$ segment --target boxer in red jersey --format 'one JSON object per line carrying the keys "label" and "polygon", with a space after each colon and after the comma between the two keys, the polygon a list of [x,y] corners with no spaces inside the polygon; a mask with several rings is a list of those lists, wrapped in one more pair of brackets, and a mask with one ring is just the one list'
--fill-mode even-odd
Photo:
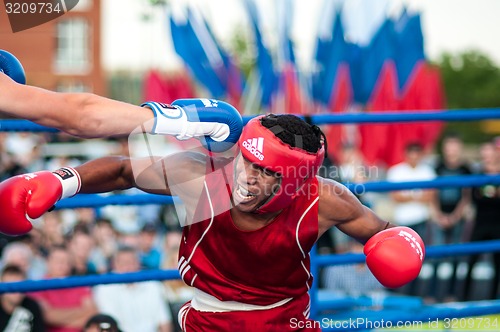
{"label": "boxer in red jersey", "polygon": [[[154,117],[155,121],[142,127],[155,134],[171,134],[182,140],[191,137],[210,137],[210,148],[217,142],[225,142],[228,137],[238,137],[238,148],[233,157],[216,157],[205,153],[186,151],[165,157],[137,159],[115,156],[96,159],[73,169],[66,167],[53,173],[45,171],[17,176],[0,183],[0,231],[9,234],[23,234],[32,228],[27,216],[36,217],[48,210],[60,199],[79,193],[106,192],[134,187],[153,193],[179,196],[186,207],[188,218],[184,227],[179,256],[179,270],[183,281],[195,288],[195,297],[180,310],[179,320],[184,331],[278,331],[321,330],[309,320],[309,289],[313,280],[309,267],[309,252],[317,239],[332,226],[364,243],[367,265],[382,284],[388,287],[400,287],[418,276],[425,253],[425,248],[418,234],[405,227],[395,227],[380,219],[341,184],[315,175],[324,158],[324,138],[319,129],[291,115],[257,117],[246,125],[241,135],[234,121],[239,115],[226,104],[212,100],[193,100],[199,115],[194,117],[185,100],[174,106],[148,102],[149,113],[137,107],[86,94],[56,94],[38,89],[13,85],[0,74],[3,95],[0,110],[7,114],[23,116],[43,124],[54,126],[75,135],[96,137],[124,133],[140,122]],[[75,112],[71,117],[63,116],[65,108]],[[31,97],[20,103],[20,97],[29,93]],[[40,112],[37,116],[30,108],[38,108]]]}

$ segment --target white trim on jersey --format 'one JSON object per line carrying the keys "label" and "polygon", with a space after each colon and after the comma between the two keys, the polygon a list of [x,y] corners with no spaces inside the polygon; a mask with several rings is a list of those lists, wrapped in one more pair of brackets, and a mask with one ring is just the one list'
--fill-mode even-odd
{"label": "white trim on jersey", "polygon": [[[197,248],[212,225],[215,217],[213,205],[210,196],[207,186],[206,182],[204,180],[204,187],[207,193],[207,196],[211,211],[211,220],[208,226],[205,230],[200,238],[195,245],[188,259],[183,256],[181,256],[178,262],[178,268],[181,275],[182,280],[184,280],[184,277],[191,268],[189,264]],[[194,281],[198,275],[196,273],[190,282],[192,287],[194,285]]]}
{"label": "white trim on jersey", "polygon": [[191,254],[187,260],[188,264],[190,262],[198,246],[201,242],[208,231],[211,227],[214,221],[214,217],[215,217],[213,205],[210,196],[206,181],[204,181],[204,187],[207,194],[207,198],[210,206],[211,214],[211,220],[208,226],[202,235],[193,248]]}
{"label": "white trim on jersey", "polygon": [[[308,277],[308,281],[310,279],[311,275],[310,273],[304,264],[304,262],[302,259],[301,264]],[[306,282],[307,289],[310,290],[310,287],[308,283]]]}
{"label": "white trim on jersey", "polygon": [[188,265],[187,266],[182,273],[181,278],[182,279],[184,280],[184,277],[187,272],[192,268],[190,267],[192,266]]}
{"label": "white trim on jersey", "polygon": [[319,198],[319,195],[309,206],[304,212],[300,218],[296,228],[296,241],[299,248],[303,256],[303,258],[307,258],[306,257],[304,250],[303,250],[299,240],[299,229],[302,221],[305,216],[314,205],[318,202]]}
{"label": "white trim on jersey", "polygon": [[263,306],[259,305],[250,304],[234,301],[222,301],[211,295],[199,289],[194,288],[194,295],[191,304],[192,308],[198,311],[205,312],[220,312],[243,311],[268,310],[282,306],[292,300],[294,298],[287,298],[272,304]]}
{"label": "white trim on jersey", "polygon": [[191,304],[189,303],[185,303],[181,308],[178,313],[178,320],[179,324],[181,327],[182,331],[184,331],[186,332],[186,325],[187,315],[191,308]]}
{"label": "white trim on jersey", "polygon": [[[302,220],[311,209],[319,200],[319,195],[308,207],[304,212],[300,218],[296,228],[296,241],[299,248],[303,256],[303,259],[307,258],[306,257],[305,253],[300,243],[299,236],[299,231]],[[310,279],[311,275],[307,268],[304,264],[304,259],[303,261],[302,259],[301,264],[308,277],[308,281]],[[306,286],[309,291],[310,287],[308,282],[306,282]],[[308,252],[308,256],[310,256],[309,254]]]}
{"label": "white trim on jersey", "polygon": [[193,287],[194,286],[194,282],[198,275],[199,274],[195,274],[194,277],[193,277],[191,282],[190,285],[191,286]]}
{"label": "white trim on jersey", "polygon": [[306,307],[305,311],[303,313],[305,318],[309,318],[310,312],[310,301],[309,303]]}

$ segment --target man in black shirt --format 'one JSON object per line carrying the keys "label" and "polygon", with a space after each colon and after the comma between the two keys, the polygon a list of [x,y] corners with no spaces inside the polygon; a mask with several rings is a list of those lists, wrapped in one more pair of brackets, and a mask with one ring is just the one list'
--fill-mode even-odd
{"label": "man in black shirt", "polygon": [[[41,309],[38,303],[34,300],[21,293],[6,293],[1,295],[0,296],[0,331],[7,332],[41,332],[45,331],[44,323]],[[26,279],[25,273],[18,266],[12,265],[6,265],[3,269],[1,275],[1,282],[18,282]]]}
{"label": "man in black shirt", "polygon": [[[500,214],[500,186],[494,185],[487,185],[473,188],[472,197],[476,212],[474,226],[470,241],[482,241],[500,239],[500,225],[498,221]],[[500,174],[500,157],[496,148],[492,142],[488,142],[481,145],[480,153],[481,155],[481,168],[478,174],[492,175],[496,175]],[[492,253],[494,267],[493,268],[494,273],[491,287],[489,289],[488,299],[497,299],[500,279],[500,253]],[[467,276],[465,280],[464,291],[464,300],[470,300],[472,296],[472,272],[475,265],[482,256],[473,254],[470,258]]]}
{"label": "man in black shirt", "polygon": [[[443,188],[437,191],[436,204],[437,210],[436,217],[438,226],[438,232],[434,233],[434,239],[435,244],[449,244],[463,241],[462,236],[464,216],[467,207],[470,203],[470,188],[451,187],[449,188]],[[443,139],[442,148],[442,158],[438,163],[435,170],[438,176],[454,176],[467,175],[471,174],[470,168],[463,160],[463,144],[461,139],[458,135],[449,134]]]}
{"label": "man in black shirt", "polygon": [[[436,190],[436,196],[433,203],[435,215],[432,236],[432,244],[437,245],[458,243],[464,241],[464,234],[465,214],[471,201],[471,188],[452,187]],[[443,138],[442,145],[442,157],[437,164],[435,169],[437,176],[458,176],[471,174],[471,170],[467,164],[463,159],[463,143],[461,138],[455,134],[448,134]],[[437,279],[438,272],[443,262],[450,262],[452,268],[450,277],[446,279],[445,284],[440,287],[437,286],[437,280],[432,281],[433,288],[432,293],[437,295],[438,299],[455,299],[458,292],[456,289],[456,274],[459,258],[456,257],[448,259],[436,261],[435,279]]]}

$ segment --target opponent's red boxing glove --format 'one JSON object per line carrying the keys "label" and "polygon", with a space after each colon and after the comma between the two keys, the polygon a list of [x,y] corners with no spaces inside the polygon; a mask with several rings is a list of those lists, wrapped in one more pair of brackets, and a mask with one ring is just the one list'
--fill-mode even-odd
{"label": "opponent's red boxing glove", "polygon": [[32,223],[26,218],[38,218],[46,212],[60,199],[72,196],[79,191],[81,182],[78,174],[73,168],[65,167],[54,172],[44,171],[19,175],[6,180],[0,183],[0,232],[12,236],[22,235],[28,232],[32,229]]}
{"label": "opponent's red boxing glove", "polygon": [[413,229],[406,227],[394,227],[380,232],[371,237],[364,246],[364,253],[366,256],[366,264],[372,273],[383,286],[390,288],[398,288],[408,283],[416,278],[420,272],[425,254],[425,246],[420,236]]}

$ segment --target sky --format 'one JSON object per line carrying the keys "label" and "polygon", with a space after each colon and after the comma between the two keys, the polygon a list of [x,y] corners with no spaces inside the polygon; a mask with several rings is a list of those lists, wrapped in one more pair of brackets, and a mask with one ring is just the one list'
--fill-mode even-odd
{"label": "sky", "polygon": [[[366,43],[382,19],[387,16],[397,16],[404,5],[409,11],[421,13],[426,55],[428,59],[435,60],[444,52],[456,53],[470,49],[478,49],[489,56],[500,66],[500,23],[498,19],[500,12],[500,0],[294,0],[255,0],[262,18],[264,33],[264,37],[271,46],[274,41],[277,18],[275,2],[284,1],[293,4],[292,39],[294,41],[299,65],[307,71],[314,48],[314,41],[322,26],[328,26],[320,13],[326,13],[341,2],[345,2],[343,16],[346,30],[351,40],[360,44]],[[170,39],[167,16],[169,12],[179,13],[186,4],[191,4],[201,11],[207,19],[221,44],[227,43],[236,28],[249,28],[248,18],[244,10],[243,0],[168,0],[170,5],[167,11],[147,5],[147,0],[103,0],[103,62],[107,70],[142,70],[152,68],[164,70],[174,70],[182,66],[182,61],[176,56]],[[149,19],[143,20],[146,15]]]}

